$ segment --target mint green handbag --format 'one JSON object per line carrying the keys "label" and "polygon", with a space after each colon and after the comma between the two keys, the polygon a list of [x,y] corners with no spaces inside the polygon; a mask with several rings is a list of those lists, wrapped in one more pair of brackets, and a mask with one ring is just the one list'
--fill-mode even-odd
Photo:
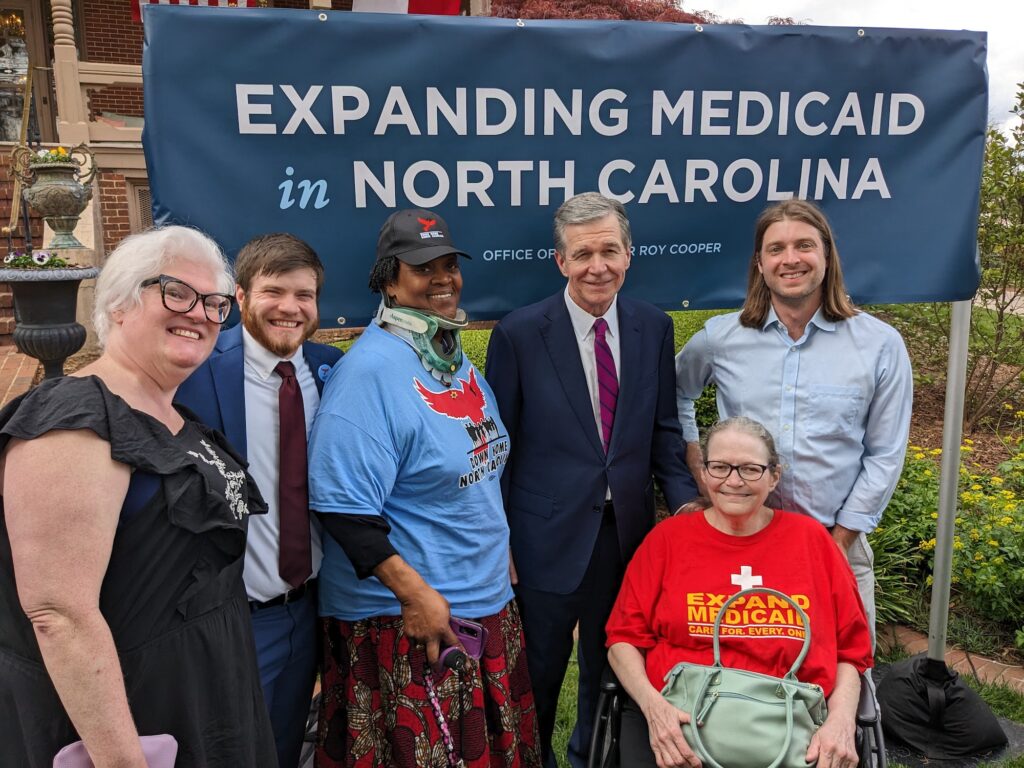
{"label": "mint green handbag", "polygon": [[[797,681],[796,675],[808,652],[811,640],[809,620],[804,612],[788,595],[767,588],[754,588],[736,593],[723,604],[716,617],[713,633],[714,665],[708,666],[684,662],[676,665],[666,676],[662,695],[675,706],[691,714],[691,722],[682,727],[686,741],[707,768],[808,768],[804,757],[814,733],[823,723],[828,712],[822,687]],[[782,678],[724,667],[721,662],[719,638],[721,623],[727,609],[738,599],[755,593],[770,595],[788,603],[800,616],[805,630],[803,647],[791,668]]]}

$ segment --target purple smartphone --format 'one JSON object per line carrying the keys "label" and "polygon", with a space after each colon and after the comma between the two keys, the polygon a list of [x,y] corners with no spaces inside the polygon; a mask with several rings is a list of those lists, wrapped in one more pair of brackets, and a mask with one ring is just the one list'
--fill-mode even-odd
{"label": "purple smartphone", "polygon": [[479,661],[483,654],[488,635],[487,628],[476,622],[452,616],[450,620],[450,625],[468,656]]}

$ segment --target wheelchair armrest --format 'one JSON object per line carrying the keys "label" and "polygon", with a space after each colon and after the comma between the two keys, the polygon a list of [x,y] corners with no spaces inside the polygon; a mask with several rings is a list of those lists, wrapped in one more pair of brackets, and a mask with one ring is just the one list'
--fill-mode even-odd
{"label": "wheelchair armrest", "polygon": [[860,676],[861,684],[856,718],[858,725],[865,726],[873,725],[878,719],[878,709],[875,692],[875,687],[869,670]]}
{"label": "wheelchair armrest", "polygon": [[600,685],[600,692],[612,695],[618,694],[623,692],[622,686],[608,664],[604,668]]}

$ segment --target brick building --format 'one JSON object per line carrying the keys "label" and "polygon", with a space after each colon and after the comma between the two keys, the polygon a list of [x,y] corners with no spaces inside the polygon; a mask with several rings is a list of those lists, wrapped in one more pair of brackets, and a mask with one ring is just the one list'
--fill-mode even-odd
{"label": "brick building", "polygon": [[[87,144],[94,153],[97,167],[92,200],[75,234],[89,250],[84,260],[101,266],[104,256],[126,236],[151,224],[150,195],[141,139],[143,122],[142,55],[143,26],[132,19],[132,0],[0,0],[0,224],[9,222],[13,183],[10,179],[10,151],[18,142],[23,102],[21,91],[27,66],[33,68],[33,93],[30,132],[45,146]],[[336,11],[350,11],[353,0],[266,0],[266,6],[281,8],[329,8]],[[0,284],[0,345],[10,344],[14,321],[9,288]],[[91,286],[84,286],[78,320],[84,323],[90,309]],[[31,224],[33,244],[40,247],[43,234],[42,222],[35,218]],[[472,0],[473,13],[488,13],[489,0]],[[23,247],[24,224],[10,246]],[[0,252],[6,255],[8,244],[0,241]],[[205,9],[195,8],[198,23]]]}

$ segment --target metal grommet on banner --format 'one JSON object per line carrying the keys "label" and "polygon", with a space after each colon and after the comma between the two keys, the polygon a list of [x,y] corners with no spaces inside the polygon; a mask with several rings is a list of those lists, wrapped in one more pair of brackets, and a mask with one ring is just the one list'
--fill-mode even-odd
{"label": "metal grommet on banner", "polygon": [[704,30],[702,25],[697,23],[694,27],[695,31],[699,32],[703,32]]}
{"label": "metal grommet on banner", "polygon": [[344,316],[340,316],[336,319],[337,325],[341,326],[345,325],[347,321],[345,317]]}
{"label": "metal grommet on banner", "polygon": [[864,29],[858,29],[857,32],[858,37],[864,37],[865,33]]}
{"label": "metal grommet on banner", "polygon": [[328,17],[326,13],[322,12],[318,14],[318,20],[324,22],[322,21],[327,21]]}
{"label": "metal grommet on banner", "polygon": [[689,300],[682,300],[681,305],[684,309],[689,307]]}
{"label": "metal grommet on banner", "polygon": [[521,28],[526,26],[524,22],[521,18],[516,20],[516,26]]}

